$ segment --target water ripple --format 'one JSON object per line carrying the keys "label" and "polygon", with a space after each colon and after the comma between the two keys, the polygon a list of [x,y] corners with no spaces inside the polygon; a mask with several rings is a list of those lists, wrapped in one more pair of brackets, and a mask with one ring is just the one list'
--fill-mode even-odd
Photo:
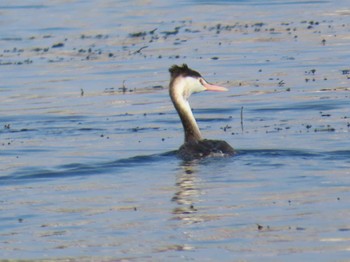
{"label": "water ripple", "polygon": [[143,155],[122,159],[117,160],[109,162],[100,162],[91,164],[81,163],[74,163],[62,165],[57,167],[53,169],[42,169],[38,167],[23,168],[14,173],[9,176],[0,177],[0,181],[2,181],[2,184],[9,184],[18,183],[24,180],[33,182],[33,179],[44,179],[61,178],[79,176],[99,175],[107,173],[112,170],[115,171],[115,169],[121,172],[126,168],[135,167],[139,168],[141,166],[160,161],[164,161],[170,157],[174,157],[176,152],[177,151],[171,151],[163,154],[147,155]]}
{"label": "water ripple", "polygon": [[[144,166],[172,159],[176,156],[176,151],[171,151],[161,154],[141,155],[109,162],[99,162],[91,164],[81,163],[72,163],[59,166],[53,169],[42,169],[38,167],[23,168],[14,173],[9,176],[0,177],[2,184],[9,184],[36,179],[48,179],[81,176],[99,175],[114,171],[122,172],[127,168]],[[341,161],[350,159],[350,150],[346,150],[319,152],[293,149],[289,150],[279,149],[244,149],[238,151],[237,155],[231,158],[213,158],[181,163],[185,166],[200,165],[210,165],[215,163],[223,166],[225,162],[240,161],[244,162],[246,165],[271,167],[272,166],[276,168],[288,165],[289,161],[297,159],[302,160],[330,160]],[[286,160],[281,162],[282,158]]]}

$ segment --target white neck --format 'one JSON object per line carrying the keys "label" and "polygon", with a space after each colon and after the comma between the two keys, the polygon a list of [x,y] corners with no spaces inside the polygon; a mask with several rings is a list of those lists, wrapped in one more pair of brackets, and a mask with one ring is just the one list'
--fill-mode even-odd
{"label": "white neck", "polygon": [[186,88],[186,81],[182,81],[182,79],[174,79],[170,84],[170,88],[169,90],[170,96],[175,107],[180,117],[184,129],[185,137],[185,142],[196,142],[202,139],[200,131],[193,114],[191,108],[187,99],[190,95],[189,91]]}

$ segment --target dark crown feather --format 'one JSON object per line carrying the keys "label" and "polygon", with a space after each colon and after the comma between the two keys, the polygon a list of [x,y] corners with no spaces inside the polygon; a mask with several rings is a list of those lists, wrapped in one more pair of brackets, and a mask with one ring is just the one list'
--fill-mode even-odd
{"label": "dark crown feather", "polygon": [[175,78],[181,75],[181,76],[188,77],[186,76],[195,77],[201,77],[200,73],[191,69],[186,65],[188,64],[183,64],[182,66],[174,65],[169,68],[169,73],[170,71],[171,78]]}

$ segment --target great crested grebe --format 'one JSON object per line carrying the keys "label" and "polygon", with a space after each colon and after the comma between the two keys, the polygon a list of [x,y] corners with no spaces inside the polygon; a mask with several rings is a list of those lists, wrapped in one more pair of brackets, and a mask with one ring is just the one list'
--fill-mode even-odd
{"label": "great crested grebe", "polygon": [[188,101],[190,94],[205,91],[228,91],[225,87],[209,84],[198,72],[191,69],[185,64],[181,66],[173,65],[169,70],[171,77],[169,87],[169,93],[174,106],[180,117],[184,129],[185,139],[184,143],[177,152],[179,157],[185,160],[190,160],[202,158],[210,156],[231,156],[235,154],[234,150],[227,142],[220,140],[211,140],[203,139],[200,131],[195,119]]}

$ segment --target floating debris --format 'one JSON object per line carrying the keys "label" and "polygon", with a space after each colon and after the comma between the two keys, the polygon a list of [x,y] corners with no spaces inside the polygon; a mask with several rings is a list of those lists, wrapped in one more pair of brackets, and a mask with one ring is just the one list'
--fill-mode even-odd
{"label": "floating debris", "polygon": [[350,69],[345,69],[341,70],[343,75],[347,75],[350,74]]}
{"label": "floating debris", "polygon": [[127,91],[127,89],[125,85],[125,79],[123,82],[123,86],[120,88],[118,89],[120,90],[124,93],[123,94]]}
{"label": "floating debris", "polygon": [[112,87],[110,88],[105,88],[104,93],[113,94],[115,91],[116,90]]}
{"label": "floating debris", "polygon": [[64,46],[64,43],[55,43],[57,44],[54,44],[53,43],[52,48],[59,48]]}
{"label": "floating debris", "polygon": [[164,89],[164,87],[160,85],[156,85],[151,87],[154,89]]}
{"label": "floating debris", "polygon": [[175,35],[179,33],[179,29],[182,27],[179,26],[177,27],[175,27],[173,31],[166,31],[160,32],[166,36],[173,35]]}
{"label": "floating debris", "polygon": [[316,128],[315,127],[314,132],[335,132],[336,129],[332,127],[328,126],[330,127],[320,128]]}
{"label": "floating debris", "polygon": [[131,38],[136,37],[134,38],[139,37],[143,37],[147,35],[147,32],[143,31],[144,32],[131,33],[130,32],[129,37],[133,37]]}
{"label": "floating debris", "polygon": [[257,227],[259,231],[263,229],[265,227],[261,226],[263,225],[257,224]]}
{"label": "floating debris", "polygon": [[137,50],[131,53],[134,54],[141,53],[142,50],[148,47],[149,46],[144,46],[142,47]]}

